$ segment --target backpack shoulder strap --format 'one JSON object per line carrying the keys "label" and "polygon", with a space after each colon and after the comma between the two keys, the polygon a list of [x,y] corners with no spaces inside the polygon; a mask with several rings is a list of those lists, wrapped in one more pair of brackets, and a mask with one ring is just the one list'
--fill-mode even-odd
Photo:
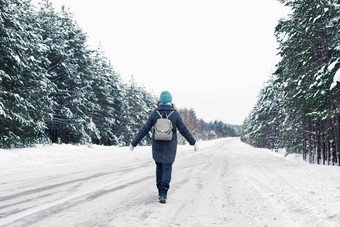
{"label": "backpack shoulder strap", "polygon": [[156,111],[159,115],[162,119],[163,118],[159,111],[157,109]]}
{"label": "backpack shoulder strap", "polygon": [[173,110],[170,114],[165,117],[168,118],[169,118],[172,113],[174,113],[175,110]]}
{"label": "backpack shoulder strap", "polygon": [[[175,110],[174,110],[168,115],[166,115],[167,120],[169,118],[167,117],[171,117],[169,116],[175,112]],[[156,111],[159,115],[162,119],[163,118],[162,114],[156,109]]]}

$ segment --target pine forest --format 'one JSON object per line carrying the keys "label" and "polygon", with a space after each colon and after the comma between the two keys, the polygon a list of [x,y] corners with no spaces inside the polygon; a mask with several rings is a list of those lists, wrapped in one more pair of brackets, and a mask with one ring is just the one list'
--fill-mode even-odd
{"label": "pine forest", "polygon": [[[39,6],[35,6],[28,0],[0,0],[0,147],[5,148],[30,146],[39,143],[61,143],[84,144],[91,143],[103,145],[128,145],[155,106],[157,97],[135,82],[133,78],[127,83],[123,83],[121,78],[105,55],[101,48],[93,50],[88,47],[86,34],[75,21],[71,12],[63,8],[58,12],[49,0],[40,1]],[[186,122],[192,121],[190,128],[197,138],[208,139],[230,136],[238,136],[240,132],[240,126],[229,125],[222,122],[215,122],[207,123],[197,118],[194,110],[178,110],[185,115]],[[141,142],[145,145],[150,144],[151,134]]]}
{"label": "pine forest", "polygon": [[283,148],[289,153],[299,153],[303,155],[303,159],[311,163],[334,165],[340,165],[340,40],[340,1],[330,0],[281,0],[280,2],[291,9],[288,18],[280,20],[275,29],[275,36],[279,44],[278,54],[281,58],[277,65],[276,69],[259,94],[257,104],[244,122],[242,136],[242,140],[255,146],[277,150]]}

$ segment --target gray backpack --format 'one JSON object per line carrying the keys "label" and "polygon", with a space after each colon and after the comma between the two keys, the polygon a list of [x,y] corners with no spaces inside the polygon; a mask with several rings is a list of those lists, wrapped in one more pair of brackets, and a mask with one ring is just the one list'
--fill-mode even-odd
{"label": "gray backpack", "polygon": [[167,141],[171,141],[172,139],[173,134],[172,130],[173,128],[171,120],[168,119],[169,117],[174,111],[173,111],[168,115],[166,115],[166,118],[163,118],[161,114],[160,114],[158,110],[156,110],[160,117],[160,119],[157,119],[156,123],[154,127],[155,133],[154,138],[157,140]]}

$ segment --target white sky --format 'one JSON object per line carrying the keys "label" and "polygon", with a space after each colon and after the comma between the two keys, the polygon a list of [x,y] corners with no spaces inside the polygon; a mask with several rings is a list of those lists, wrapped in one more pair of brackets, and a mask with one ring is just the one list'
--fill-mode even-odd
{"label": "white sky", "polygon": [[244,119],[250,112],[256,102],[258,93],[266,80],[275,69],[275,65],[279,60],[276,49],[278,45],[274,36],[274,29],[279,19],[285,17],[288,9],[284,8],[277,0],[263,0],[259,1],[249,0],[236,1],[232,0],[101,0],[94,1],[85,0],[52,0],[55,7],[59,10],[62,4],[68,7],[83,30],[89,37],[89,45],[94,49],[101,43],[105,53],[118,73],[126,82],[133,75],[135,80],[149,91],[159,95],[162,90],[169,90],[173,96],[173,102],[180,108],[186,107],[194,109],[198,117],[208,121],[217,119],[232,124],[242,124]]}

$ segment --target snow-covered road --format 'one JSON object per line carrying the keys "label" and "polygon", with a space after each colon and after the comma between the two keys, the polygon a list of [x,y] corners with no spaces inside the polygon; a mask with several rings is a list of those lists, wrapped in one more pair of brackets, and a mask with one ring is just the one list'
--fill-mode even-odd
{"label": "snow-covered road", "polygon": [[179,146],[177,158],[173,168],[173,176],[166,205],[158,203],[155,182],[155,165],[151,157],[151,147],[138,147],[132,152],[126,148],[94,146],[93,147],[64,145],[42,146],[32,149],[0,150],[0,226],[139,226],[278,226],[340,226],[340,168],[331,166],[319,166],[285,158],[280,154],[263,149],[256,149],[240,142],[239,138],[229,138],[200,143],[200,152],[194,152],[191,146]]}

